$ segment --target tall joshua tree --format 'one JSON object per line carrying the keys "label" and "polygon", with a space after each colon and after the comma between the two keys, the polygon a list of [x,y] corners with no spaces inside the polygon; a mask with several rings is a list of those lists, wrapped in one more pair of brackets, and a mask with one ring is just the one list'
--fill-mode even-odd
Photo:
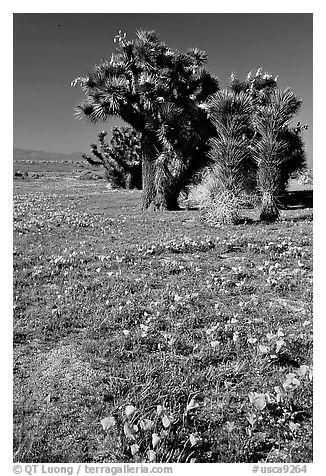
{"label": "tall joshua tree", "polygon": [[141,171],[140,148],[140,138],[136,131],[128,127],[114,127],[112,130],[112,137],[109,145],[105,139],[107,135],[106,130],[98,134],[98,144],[91,144],[91,150],[93,157],[83,154],[83,158],[87,160],[92,165],[105,167],[105,175],[107,179],[114,188],[122,187],[127,189],[134,188],[141,189]]}
{"label": "tall joshua tree", "polygon": [[275,221],[279,215],[279,197],[283,192],[289,176],[293,172],[304,168],[305,164],[305,156],[303,148],[303,142],[300,134],[302,129],[301,127],[291,128],[290,124],[294,116],[298,111],[302,102],[288,89],[284,90],[276,89],[270,93],[267,101],[259,106],[256,110],[254,118],[254,126],[256,133],[252,141],[252,152],[257,165],[257,180],[258,186],[262,194],[262,205],[260,219],[264,221]]}
{"label": "tall joshua tree", "polygon": [[214,132],[205,109],[205,102],[209,96],[218,90],[218,80],[202,68],[206,60],[206,53],[195,48],[184,53],[170,48],[152,31],[137,31],[135,40],[129,41],[120,31],[115,40],[119,46],[109,60],[102,60],[86,77],[74,79],[72,85],[80,84],[86,99],[76,107],[77,118],[87,117],[92,122],[106,121],[113,116],[120,117],[141,135],[143,194],[142,208],[167,209],[176,209],[179,192],[191,179],[194,173],[207,164],[207,140]]}

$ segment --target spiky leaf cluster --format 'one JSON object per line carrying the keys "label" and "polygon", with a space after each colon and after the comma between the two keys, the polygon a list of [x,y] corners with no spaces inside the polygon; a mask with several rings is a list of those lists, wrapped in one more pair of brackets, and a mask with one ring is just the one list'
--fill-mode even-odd
{"label": "spiky leaf cluster", "polygon": [[231,91],[224,90],[217,93],[213,96],[209,104],[210,116],[212,122],[216,130],[216,136],[210,140],[211,149],[209,155],[213,163],[213,172],[219,179],[221,190],[232,192],[236,194],[240,192],[243,188],[244,184],[245,171],[251,158],[251,153],[246,133],[251,124],[253,112],[252,102],[249,93],[241,91],[238,95]]}
{"label": "spiky leaf cluster", "polygon": [[296,128],[291,127],[291,121],[300,108],[301,102],[289,88],[284,90],[276,89],[270,93],[268,102],[264,105],[257,106],[253,121],[256,134],[252,142],[253,157],[256,162],[258,170],[257,180],[259,187],[262,192],[267,191],[271,193],[278,194],[282,193],[289,177],[294,171],[301,170],[305,165],[305,157],[301,135],[301,128],[297,126]]}
{"label": "spiky leaf cluster", "polygon": [[253,98],[257,99],[258,101],[263,102],[266,97],[268,97],[269,93],[277,87],[278,76],[273,77],[273,75],[267,72],[263,72],[262,68],[259,68],[254,76],[251,71],[250,71],[245,79],[241,80],[237,77],[235,73],[231,73],[230,80],[229,89],[236,93],[245,92],[249,92]]}
{"label": "spiky leaf cluster", "polygon": [[[283,142],[283,147],[280,149],[278,158],[279,166],[278,176],[280,181],[279,186],[280,190],[284,191],[289,178],[292,173],[302,171],[306,163],[302,133],[306,126],[301,126],[300,123],[295,127],[290,126],[293,118],[299,110],[302,101],[298,99],[294,93],[288,88],[282,91],[277,84],[278,77],[264,71],[260,67],[254,75],[250,72],[245,80],[239,80],[234,73],[231,75],[230,86],[230,90],[237,94],[245,92],[249,94],[251,98],[253,109],[253,115],[251,124],[247,127],[246,136],[256,148],[260,140],[264,140],[264,137],[272,128],[274,136],[277,135],[277,141]],[[251,167],[257,167],[257,161],[253,159]]]}

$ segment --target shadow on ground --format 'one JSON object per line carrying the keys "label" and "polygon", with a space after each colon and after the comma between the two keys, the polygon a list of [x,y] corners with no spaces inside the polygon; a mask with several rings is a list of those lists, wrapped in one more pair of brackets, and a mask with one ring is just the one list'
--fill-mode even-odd
{"label": "shadow on ground", "polygon": [[313,190],[302,190],[298,191],[288,191],[282,198],[282,209],[296,209],[313,208]]}

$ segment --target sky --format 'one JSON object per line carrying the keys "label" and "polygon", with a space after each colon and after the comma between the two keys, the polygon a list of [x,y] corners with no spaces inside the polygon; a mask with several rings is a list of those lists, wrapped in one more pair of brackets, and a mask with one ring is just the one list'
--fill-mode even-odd
{"label": "sky", "polygon": [[290,87],[303,101],[300,113],[294,120],[309,125],[309,130],[304,133],[308,162],[312,164],[313,102],[313,15],[309,13],[150,13],[70,13],[15,13],[13,17],[13,74],[13,146],[19,148],[67,153],[88,151],[90,144],[96,142],[98,132],[123,123],[115,118],[106,123],[91,125],[84,121],[77,121],[73,115],[74,106],[82,100],[83,96],[80,87],[72,88],[69,83],[77,76],[82,76],[103,58],[109,58],[116,47],[112,40],[120,29],[132,38],[137,29],[149,29],[157,31],[163,41],[171,47],[184,50],[195,46],[206,51],[208,55],[207,69],[219,77],[221,89],[227,87],[231,71],[244,78],[251,69],[255,73],[259,67],[280,77],[278,83],[281,88]]}

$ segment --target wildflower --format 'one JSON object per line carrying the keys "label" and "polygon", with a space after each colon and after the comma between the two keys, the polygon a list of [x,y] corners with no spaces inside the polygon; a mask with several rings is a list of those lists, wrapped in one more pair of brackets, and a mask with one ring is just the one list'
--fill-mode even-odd
{"label": "wildflower", "polygon": [[111,416],[110,417],[106,417],[101,420],[101,425],[102,423],[103,430],[108,430],[115,426],[116,422],[115,418]]}
{"label": "wildflower", "polygon": [[219,323],[218,323],[214,326],[210,327],[210,328],[205,330],[206,334],[208,335],[212,334],[219,326]]}
{"label": "wildflower", "polygon": [[235,426],[235,422],[233,420],[232,422],[228,421],[226,423],[226,429],[228,433],[230,433],[234,430]]}
{"label": "wildflower", "polygon": [[148,419],[144,419],[139,422],[139,424],[140,426],[143,431],[147,431],[151,429],[153,427],[154,423],[154,422]]}
{"label": "wildflower", "polygon": [[199,441],[199,438],[194,434],[190,434],[189,439],[189,440],[191,444],[191,446],[195,446]]}
{"label": "wildflower", "polygon": [[44,399],[43,401],[48,404],[50,403],[51,399],[51,394],[48,394]]}
{"label": "wildflower", "polygon": [[155,448],[159,443],[161,439],[161,438],[157,433],[153,433],[152,436],[152,445],[154,450]]}
{"label": "wildflower", "polygon": [[156,461],[155,460],[156,456],[156,452],[152,450],[148,450],[147,453],[147,457],[150,462]]}
{"label": "wildflower", "polygon": [[301,325],[304,327],[308,326],[312,323],[311,322],[310,320],[305,320],[307,321],[303,321],[305,322]]}
{"label": "wildflower", "polygon": [[267,404],[270,404],[272,401],[271,395],[267,392],[266,394],[265,392],[265,397]]}
{"label": "wildflower", "polygon": [[276,402],[278,403],[282,401],[284,394],[283,390],[279,386],[275,386],[274,389],[276,393]]}
{"label": "wildflower", "polygon": [[256,421],[256,416],[254,414],[250,414],[246,417],[248,421],[251,426],[255,426],[253,425],[255,424],[257,420]]}
{"label": "wildflower", "polygon": [[257,338],[253,338],[251,337],[247,339],[247,342],[251,344],[253,344],[257,342]]}
{"label": "wildflower", "polygon": [[249,392],[248,396],[251,404],[258,410],[263,410],[266,406],[266,396],[263,394],[259,394],[255,392]]}
{"label": "wildflower", "polygon": [[232,385],[232,383],[228,381],[224,381],[224,385],[227,391]]}
{"label": "wildflower", "polygon": [[137,408],[132,405],[127,405],[125,408],[125,415],[128,417],[132,415],[136,410],[136,409]]}
{"label": "wildflower", "polygon": [[286,379],[284,383],[283,384],[283,388],[286,390],[291,390],[294,388],[298,387],[300,385],[300,381],[301,380],[297,379],[296,374],[292,373],[290,373],[286,375]]}
{"label": "wildflower", "polygon": [[277,337],[284,337],[284,334],[282,328],[279,328],[277,333]]}
{"label": "wildflower", "polygon": [[165,428],[168,428],[173,420],[171,416],[169,416],[166,414],[164,415],[163,415],[162,419],[162,423]]}
{"label": "wildflower", "polygon": [[275,352],[278,353],[280,350],[282,346],[286,345],[286,342],[282,339],[278,339],[276,342],[276,348]]}
{"label": "wildflower", "polygon": [[187,403],[186,412],[187,412],[194,409],[199,407],[198,401],[197,403],[195,399],[196,398],[192,398],[188,404]]}
{"label": "wildflower", "polygon": [[135,436],[136,432],[134,427],[132,427],[130,423],[127,420],[124,424],[124,433],[127,438],[132,440],[136,440]]}
{"label": "wildflower", "polygon": [[293,433],[300,428],[300,424],[299,423],[295,423],[291,421],[290,420],[289,425],[290,429]]}
{"label": "wildflower", "polygon": [[236,330],[233,334],[233,341],[236,342],[237,342],[237,341],[239,337],[239,332],[237,331]]}
{"label": "wildflower", "polygon": [[269,333],[267,334],[266,335],[266,336],[269,341],[274,339],[276,336],[276,334]]}
{"label": "wildflower", "polygon": [[269,348],[267,346],[263,345],[259,345],[258,347],[259,351],[263,354],[267,354],[269,352]]}
{"label": "wildflower", "polygon": [[147,333],[149,329],[149,326],[142,324],[140,324],[140,327],[143,332]]}
{"label": "wildflower", "polygon": [[297,372],[298,375],[302,376],[307,375],[305,374],[309,371],[309,367],[306,365],[301,365]]}
{"label": "wildflower", "polygon": [[130,448],[132,456],[134,456],[139,450],[139,445],[135,444],[134,444],[130,446]]}

